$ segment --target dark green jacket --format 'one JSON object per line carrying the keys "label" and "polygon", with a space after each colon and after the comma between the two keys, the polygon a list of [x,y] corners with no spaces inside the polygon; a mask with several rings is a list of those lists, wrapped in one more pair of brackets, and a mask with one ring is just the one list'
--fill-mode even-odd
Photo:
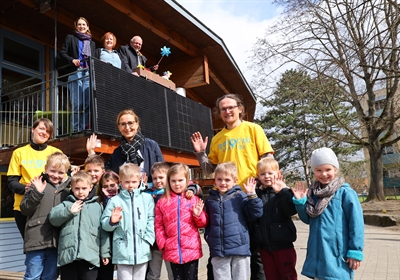
{"label": "dark green jacket", "polygon": [[85,201],[81,210],[77,213],[73,214],[70,209],[76,199],[73,195],[69,195],[63,203],[52,209],[49,217],[51,224],[57,227],[61,227],[58,250],[58,266],[63,266],[77,260],[84,260],[98,267],[100,267],[100,258],[110,258],[110,246],[109,233],[102,230],[100,220],[103,211],[103,207],[97,200],[97,195]]}

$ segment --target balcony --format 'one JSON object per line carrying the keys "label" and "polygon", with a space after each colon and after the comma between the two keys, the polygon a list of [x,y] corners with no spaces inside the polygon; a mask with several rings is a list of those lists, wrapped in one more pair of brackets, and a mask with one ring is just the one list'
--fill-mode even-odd
{"label": "balcony", "polygon": [[[163,152],[168,154],[192,154],[192,145],[190,141],[190,135],[195,131],[199,131],[205,136],[213,137],[211,109],[181,95],[170,89],[146,79],[135,76],[94,58],[89,58],[89,93],[90,97],[89,120],[81,129],[74,131],[70,122],[75,118],[81,119],[83,114],[74,114],[71,108],[70,85],[67,74],[58,76],[58,72],[52,71],[8,86],[5,82],[0,90],[1,102],[0,107],[1,111],[0,142],[1,149],[0,153],[12,151],[14,147],[28,143],[30,139],[30,130],[33,123],[37,118],[44,117],[51,119],[55,128],[53,144],[58,147],[77,162],[83,161],[86,156],[85,151],[85,144],[87,136],[94,132],[106,143],[113,142],[116,147],[119,143],[115,141],[120,136],[116,123],[116,117],[121,110],[129,108],[133,109],[140,119],[141,132],[146,136],[158,142]],[[0,166],[8,164],[7,156],[1,154]],[[113,151],[109,149],[104,156]]]}

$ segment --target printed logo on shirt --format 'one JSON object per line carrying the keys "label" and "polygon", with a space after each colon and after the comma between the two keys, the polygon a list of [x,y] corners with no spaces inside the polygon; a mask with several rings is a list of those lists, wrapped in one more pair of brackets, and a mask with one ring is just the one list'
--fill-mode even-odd
{"label": "printed logo on shirt", "polygon": [[45,163],[46,165],[46,160],[35,160],[29,159],[31,160],[22,160],[22,165],[25,166],[26,169],[44,169]]}
{"label": "printed logo on shirt", "polygon": [[218,144],[218,149],[222,151],[223,152],[235,149],[235,148],[239,150],[244,149],[245,149],[245,146],[251,142],[250,139],[250,137],[246,138],[239,138],[233,139],[235,138],[229,139],[228,138],[225,142]]}

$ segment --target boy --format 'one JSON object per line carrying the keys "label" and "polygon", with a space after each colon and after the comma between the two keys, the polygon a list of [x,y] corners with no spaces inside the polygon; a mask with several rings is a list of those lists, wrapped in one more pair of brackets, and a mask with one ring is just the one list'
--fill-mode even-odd
{"label": "boy", "polygon": [[65,201],[51,210],[49,218],[52,225],[61,228],[58,251],[58,260],[57,264],[60,268],[61,279],[68,279],[95,280],[98,274],[98,268],[100,264],[99,256],[101,256],[103,265],[107,265],[109,261],[110,253],[109,233],[102,230],[100,220],[103,209],[102,205],[97,200],[97,196],[91,195],[92,185],[91,176],[83,171],[80,171],[71,178],[71,190],[72,194],[67,197]]}
{"label": "boy", "polygon": [[59,234],[59,230],[51,225],[48,216],[53,206],[60,204],[69,194],[69,187],[70,179],[67,175],[67,172],[70,167],[70,163],[66,155],[60,152],[56,152],[49,156],[45,168],[45,172],[31,180],[31,185],[25,193],[21,203],[21,213],[27,216],[27,222],[25,227],[24,250],[26,257],[25,263],[26,269],[24,279],[57,279],[58,275],[57,262],[57,242]]}
{"label": "boy", "polygon": [[139,167],[131,162],[120,166],[120,182],[123,188],[118,195],[109,200],[102,216],[101,221],[103,229],[113,233],[112,256],[112,263],[117,265],[117,279],[140,279],[144,280],[146,275],[147,264],[151,257],[150,245],[154,243],[155,239],[154,226],[154,202],[151,195],[143,192],[145,186],[141,181],[141,172]]}
{"label": "boy", "polygon": [[259,250],[263,264],[266,280],[283,279],[297,279],[296,267],[296,253],[293,243],[296,239],[296,229],[292,221],[291,216],[297,213],[295,206],[292,200],[293,192],[285,184],[282,180],[278,162],[271,158],[264,158],[259,161],[257,165],[257,176],[261,184],[260,188],[256,192],[258,196],[263,202],[264,215],[254,224],[253,236],[259,247]]}
{"label": "boy", "polygon": [[255,188],[256,184],[254,178],[249,178],[244,186],[246,194],[242,191],[241,187],[237,185],[238,177],[236,165],[232,162],[217,164],[215,171],[215,184],[216,188],[210,190],[206,203],[206,211],[209,217],[209,223],[206,228],[205,233],[205,237],[210,249],[211,262],[213,266],[214,279],[249,279],[250,275],[250,245],[247,221],[256,219],[261,217],[263,213],[262,202],[257,196],[255,192]]}
{"label": "boy", "polygon": [[84,171],[90,175],[91,177],[92,183],[94,187],[98,187],[97,186],[101,177],[104,173],[105,172],[104,167],[104,159],[99,155],[93,154],[95,155],[89,155],[86,159],[84,163]]}

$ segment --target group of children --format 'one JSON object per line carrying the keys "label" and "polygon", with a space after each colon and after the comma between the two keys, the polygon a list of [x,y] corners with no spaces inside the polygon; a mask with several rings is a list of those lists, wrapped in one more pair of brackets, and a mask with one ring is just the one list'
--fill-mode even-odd
{"label": "group of children", "polygon": [[328,147],[314,151],[311,158],[311,164],[316,180],[307,191],[302,185],[291,191],[284,183],[276,160],[269,158],[261,159],[257,166],[258,187],[255,178],[249,178],[242,187],[237,185],[238,175],[235,163],[229,162],[219,164],[215,170],[215,186],[210,192],[205,204],[202,199],[201,188],[191,182],[189,168],[184,164],[155,163],[151,170],[152,185],[146,187],[139,167],[131,163],[121,165],[119,174],[104,170],[104,162],[99,155],[90,155],[85,162],[84,171],[75,171],[71,178],[66,175],[71,166],[67,157],[61,153],[52,154],[47,161],[44,173],[34,178],[21,203],[21,210],[28,218],[25,232],[24,251],[26,255],[26,270],[25,279],[57,279],[59,272],[62,279],[113,279],[114,265],[117,265],[117,279],[159,279],[163,259],[167,268],[169,279],[197,279],[198,262],[202,255],[202,247],[199,229],[205,228],[204,237],[209,246],[214,279],[250,279],[250,238],[257,242],[264,267],[266,279],[297,279],[296,266],[296,254],[293,243],[296,239],[296,229],[290,217],[298,212],[301,220],[310,224],[310,233],[306,260],[301,273],[315,279],[352,279],[354,270],[358,268],[363,257],[363,231],[362,212],[355,193],[338,175],[339,165],[335,154]]}

